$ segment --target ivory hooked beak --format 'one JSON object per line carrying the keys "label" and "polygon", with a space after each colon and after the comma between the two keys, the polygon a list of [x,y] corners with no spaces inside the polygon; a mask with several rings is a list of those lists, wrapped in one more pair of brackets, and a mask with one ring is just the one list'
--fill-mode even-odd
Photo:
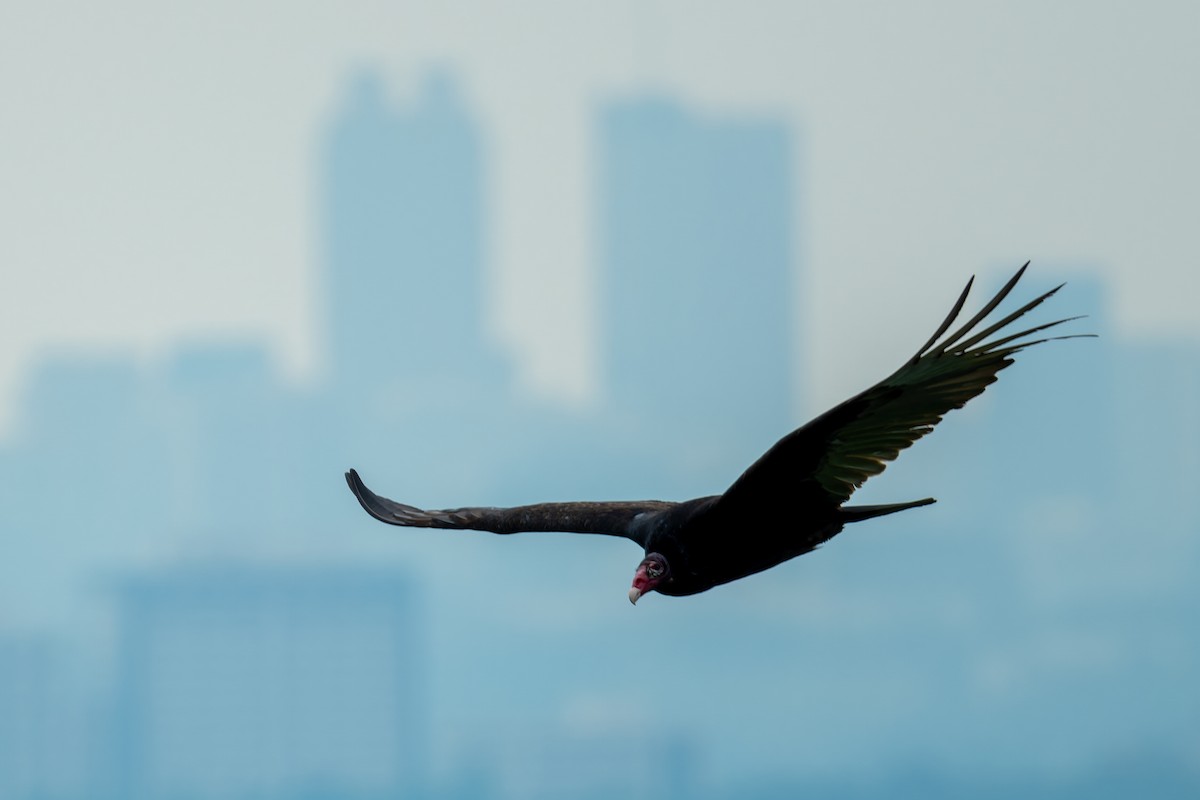
{"label": "ivory hooked beak", "polygon": [[631,603],[635,605],[643,592],[636,587],[631,587],[628,594],[629,599]]}

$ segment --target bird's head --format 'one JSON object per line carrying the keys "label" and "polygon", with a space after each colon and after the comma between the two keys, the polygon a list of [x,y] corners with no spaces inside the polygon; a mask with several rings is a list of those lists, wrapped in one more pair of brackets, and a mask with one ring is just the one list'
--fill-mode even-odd
{"label": "bird's head", "polygon": [[631,603],[635,604],[642,595],[653,590],[662,582],[669,579],[670,573],[670,567],[663,555],[656,553],[650,553],[639,564],[628,595]]}

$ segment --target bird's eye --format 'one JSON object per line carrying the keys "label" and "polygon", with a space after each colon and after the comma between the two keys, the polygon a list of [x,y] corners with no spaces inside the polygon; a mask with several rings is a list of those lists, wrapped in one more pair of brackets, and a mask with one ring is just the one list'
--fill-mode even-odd
{"label": "bird's eye", "polygon": [[649,564],[647,567],[647,575],[651,578],[657,578],[661,576],[663,572],[662,568],[656,564]]}

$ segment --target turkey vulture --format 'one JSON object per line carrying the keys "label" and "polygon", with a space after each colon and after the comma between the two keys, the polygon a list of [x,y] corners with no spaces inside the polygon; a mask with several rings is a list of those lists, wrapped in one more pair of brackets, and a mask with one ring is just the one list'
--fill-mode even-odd
{"label": "turkey vulture", "polygon": [[365,510],[379,521],[401,526],[479,530],[505,534],[527,531],[556,531],[612,535],[628,538],[644,548],[645,556],[638,566],[628,596],[633,603],[650,590],[672,596],[692,595],[764,570],[811,551],[840,532],[845,525],[933,503],[933,498],[883,505],[843,505],[868,478],[878,474],[905,448],[930,431],[944,414],[983,392],[1021,349],[1043,342],[1075,336],[1027,337],[1080,317],[1070,317],[1009,334],[1004,329],[1057,292],[1062,284],[980,330],[975,329],[1007,297],[1028,267],[1028,261],[974,317],[942,340],[963,307],[975,278],[970,279],[946,318],[922,348],[892,375],[783,437],[740,476],[724,494],[677,502],[654,501],[546,503],[509,508],[475,507],[425,511],[372,493],[353,469],[346,473],[347,483]]}

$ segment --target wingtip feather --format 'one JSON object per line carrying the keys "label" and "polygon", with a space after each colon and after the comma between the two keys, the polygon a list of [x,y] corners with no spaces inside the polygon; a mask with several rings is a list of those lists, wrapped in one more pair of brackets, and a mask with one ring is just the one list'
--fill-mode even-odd
{"label": "wingtip feather", "polygon": [[1024,274],[1031,262],[1027,260],[996,294],[993,298],[986,303],[979,312],[960,328],[946,338],[938,350],[938,354],[945,354],[958,344],[960,339],[969,334],[972,329],[986,318],[1014,289]]}
{"label": "wingtip feather", "polygon": [[931,348],[936,344],[938,340],[949,328],[957,318],[967,299],[973,286],[976,277],[972,274],[948,315],[930,338],[916,353],[911,362],[916,363]]}
{"label": "wingtip feather", "polygon": [[390,513],[382,499],[367,487],[355,469],[351,468],[345,475],[346,480],[352,492],[364,510],[375,519],[392,524],[399,524],[394,513]]}

